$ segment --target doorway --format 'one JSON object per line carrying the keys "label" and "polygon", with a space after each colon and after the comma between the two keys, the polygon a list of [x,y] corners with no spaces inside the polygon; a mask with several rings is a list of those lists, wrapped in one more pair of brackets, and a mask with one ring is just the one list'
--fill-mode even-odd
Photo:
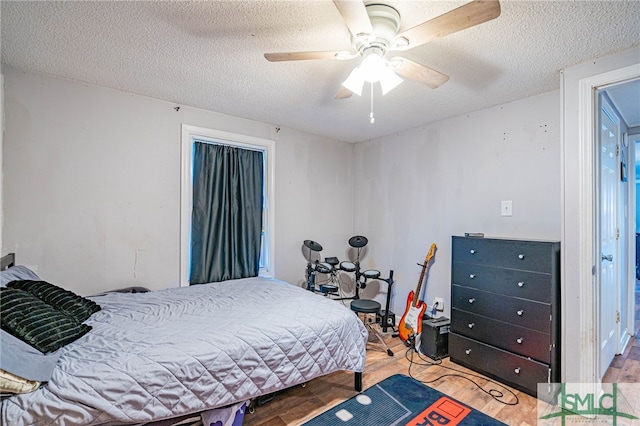
{"label": "doorway", "polygon": [[603,378],[615,356],[623,353],[635,331],[635,233],[635,205],[630,204],[635,198],[635,173],[629,173],[628,165],[635,164],[630,155],[635,144],[629,144],[629,132],[635,126],[640,126],[640,106],[637,101],[640,90],[640,79],[636,78],[630,81],[605,84],[595,91],[597,95],[595,126],[594,131],[595,138],[596,182],[595,198],[596,202],[595,261],[598,267],[594,268],[595,276],[597,309],[597,334],[599,346],[596,353],[598,382]]}
{"label": "doorway", "polygon": [[599,371],[600,353],[599,341],[598,288],[598,270],[602,255],[596,243],[598,224],[596,216],[596,190],[595,131],[596,91],[602,88],[640,79],[640,49],[635,48],[630,50],[585,63],[563,70],[562,85],[563,161],[562,262],[562,378],[564,382],[596,383],[600,381]]}
{"label": "doorway", "polygon": [[598,306],[598,320],[599,352],[598,377],[602,378],[613,360],[614,356],[622,353],[635,333],[634,319],[635,303],[635,216],[632,204],[635,194],[635,173],[628,171],[635,164],[632,155],[636,143],[630,143],[629,133],[633,131],[634,127],[640,124],[640,80],[606,86],[596,91],[597,95],[596,129],[595,133],[596,141],[595,151],[597,179],[596,196],[597,206],[596,251],[600,256],[596,277]]}

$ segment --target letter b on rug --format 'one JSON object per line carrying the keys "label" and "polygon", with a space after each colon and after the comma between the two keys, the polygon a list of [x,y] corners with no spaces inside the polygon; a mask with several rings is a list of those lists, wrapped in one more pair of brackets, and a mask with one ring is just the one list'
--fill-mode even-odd
{"label": "letter b on rug", "polygon": [[440,425],[457,426],[471,411],[471,409],[445,396],[443,396],[430,406],[407,423],[406,426],[433,426]]}

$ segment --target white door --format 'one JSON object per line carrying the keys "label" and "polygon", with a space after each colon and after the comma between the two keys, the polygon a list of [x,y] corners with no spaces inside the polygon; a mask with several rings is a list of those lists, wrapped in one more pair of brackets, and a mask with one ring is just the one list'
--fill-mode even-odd
{"label": "white door", "polygon": [[617,150],[620,137],[620,125],[619,120],[605,97],[600,95],[600,106],[598,110],[598,116],[599,129],[598,136],[599,156],[599,196],[600,248],[601,254],[600,271],[598,283],[599,303],[599,338],[600,348],[599,379],[603,376],[614,357],[617,349],[617,308],[619,288],[618,275],[618,191],[618,155]]}

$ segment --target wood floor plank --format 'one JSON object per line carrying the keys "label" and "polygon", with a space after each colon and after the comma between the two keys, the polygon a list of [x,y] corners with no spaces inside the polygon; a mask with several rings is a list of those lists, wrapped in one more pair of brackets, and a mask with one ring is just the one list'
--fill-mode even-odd
{"label": "wood floor plank", "polygon": [[624,383],[639,383],[640,373],[640,361],[633,359],[627,359],[622,368],[618,377],[617,382]]}

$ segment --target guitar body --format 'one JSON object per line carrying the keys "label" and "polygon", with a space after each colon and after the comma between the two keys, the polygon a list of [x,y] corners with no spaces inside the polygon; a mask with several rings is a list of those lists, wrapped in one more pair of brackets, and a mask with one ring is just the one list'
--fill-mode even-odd
{"label": "guitar body", "polygon": [[417,287],[415,293],[412,289],[408,296],[406,309],[400,321],[398,328],[398,334],[401,340],[409,347],[412,342],[418,350],[422,328],[422,319],[427,306],[423,301],[419,300],[421,286],[427,272],[429,264],[435,253],[436,248],[436,244],[432,244],[422,266],[422,271],[419,278]]}
{"label": "guitar body", "polygon": [[400,321],[398,328],[399,336],[403,342],[407,343],[413,336],[421,334],[422,324],[422,319],[427,306],[423,301],[419,301],[415,308],[413,305],[413,301],[415,294],[413,290],[411,290],[408,296],[406,309]]}

